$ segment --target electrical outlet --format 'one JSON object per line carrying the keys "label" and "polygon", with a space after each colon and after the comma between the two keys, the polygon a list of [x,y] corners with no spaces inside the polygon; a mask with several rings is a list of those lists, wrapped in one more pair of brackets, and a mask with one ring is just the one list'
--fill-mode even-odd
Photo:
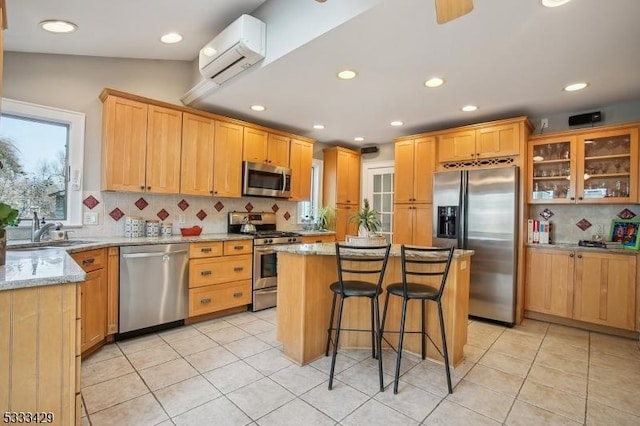
{"label": "electrical outlet", "polygon": [[84,215],[84,221],[83,219],[84,224],[89,225],[97,225],[98,223],[98,213],[94,212],[85,212]]}
{"label": "electrical outlet", "polygon": [[186,223],[186,215],[184,214],[179,214],[178,217],[178,221],[177,219],[178,224],[182,224]]}
{"label": "electrical outlet", "polygon": [[596,231],[597,235],[604,236],[604,224],[596,224]]}
{"label": "electrical outlet", "polygon": [[543,118],[542,120],[541,118],[541,129],[543,129],[548,128],[549,124],[548,120],[547,118]]}

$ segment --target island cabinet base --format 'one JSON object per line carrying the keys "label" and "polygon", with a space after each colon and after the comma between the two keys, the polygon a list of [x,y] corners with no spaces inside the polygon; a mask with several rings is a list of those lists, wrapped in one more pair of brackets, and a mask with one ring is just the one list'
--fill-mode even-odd
{"label": "island cabinet base", "polygon": [[[277,338],[283,345],[284,354],[297,364],[304,365],[324,355],[333,293],[329,289],[329,285],[338,279],[335,255],[303,255],[280,252],[278,258]],[[453,258],[443,298],[443,307],[450,362],[455,366],[464,359],[463,349],[467,339],[470,256]],[[370,301],[362,298],[350,298],[345,301],[342,328],[370,330]],[[401,312],[401,301],[400,297],[390,296],[384,337],[395,347],[397,343]],[[343,332],[340,336],[340,348],[371,348],[371,337],[369,333]],[[441,342],[437,309],[435,303],[427,302],[427,331],[437,345]],[[419,301],[412,301],[408,304],[406,331],[420,331],[421,311]],[[399,256],[389,258],[383,286],[401,281],[401,262]],[[405,334],[404,349],[417,354],[421,353],[420,334]],[[427,343],[427,358],[441,361],[442,357],[430,342]],[[386,293],[379,298],[381,317]],[[361,279],[371,280],[364,274]]]}

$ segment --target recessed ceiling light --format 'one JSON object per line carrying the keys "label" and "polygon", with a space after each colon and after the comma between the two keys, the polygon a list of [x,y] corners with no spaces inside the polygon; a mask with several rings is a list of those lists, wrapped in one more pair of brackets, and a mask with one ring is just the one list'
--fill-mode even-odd
{"label": "recessed ceiling light", "polygon": [[354,137],[354,141],[359,142],[364,141],[364,137]]}
{"label": "recessed ceiling light", "polygon": [[253,105],[249,108],[254,111],[259,111],[259,112],[267,110],[266,109],[264,106],[260,105]]}
{"label": "recessed ceiling light", "polygon": [[324,129],[325,127],[324,125],[320,124],[317,124],[313,125],[313,128],[316,129]]}
{"label": "recessed ceiling light", "polygon": [[404,123],[401,121],[393,121],[389,124],[392,126],[402,126]]}
{"label": "recessed ceiling light", "polygon": [[442,86],[444,83],[444,79],[443,79],[439,77],[433,77],[425,81],[424,85],[429,88],[434,88]]}
{"label": "recessed ceiling light", "polygon": [[68,21],[56,20],[46,20],[39,23],[40,27],[48,32],[57,33],[69,33],[73,32],[77,30],[77,25],[73,23]]}
{"label": "recessed ceiling light", "polygon": [[543,6],[551,8],[559,6],[561,6],[567,3],[572,0],[542,0],[541,2]]}
{"label": "recessed ceiling light", "polygon": [[180,34],[173,32],[165,34],[160,38],[160,39],[162,43],[171,44],[176,43],[181,41],[182,40],[182,36]]}
{"label": "recessed ceiling light", "polygon": [[462,111],[467,112],[472,112],[477,110],[478,108],[477,106],[473,105],[467,105],[463,107],[462,106]]}
{"label": "recessed ceiling light", "polygon": [[338,78],[345,80],[349,80],[354,78],[357,76],[357,72],[353,70],[347,70],[349,69],[345,70],[344,70],[337,73]]}
{"label": "recessed ceiling light", "polygon": [[575,83],[565,86],[563,90],[571,92],[572,91],[576,91],[581,90],[587,87],[588,85],[588,83],[584,82],[578,82],[580,83]]}

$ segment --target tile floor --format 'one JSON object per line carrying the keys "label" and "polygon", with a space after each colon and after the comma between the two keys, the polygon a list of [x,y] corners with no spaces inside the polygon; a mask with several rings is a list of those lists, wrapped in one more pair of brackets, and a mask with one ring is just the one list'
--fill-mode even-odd
{"label": "tile floor", "polygon": [[447,395],[443,366],[409,356],[404,358],[399,394],[394,396],[391,386],[395,356],[390,350],[384,353],[386,391],[378,392],[377,364],[366,350],[343,350],[338,356],[336,380],[332,391],[327,390],[329,358],[322,358],[305,367],[296,366],[285,358],[275,337],[275,313],[274,309],[255,313],[244,313],[108,345],[82,362],[83,424],[102,425],[357,425],[619,425],[640,425],[640,349],[635,341],[529,320],[512,329],[475,321],[470,321],[466,360],[453,371],[454,393]]}

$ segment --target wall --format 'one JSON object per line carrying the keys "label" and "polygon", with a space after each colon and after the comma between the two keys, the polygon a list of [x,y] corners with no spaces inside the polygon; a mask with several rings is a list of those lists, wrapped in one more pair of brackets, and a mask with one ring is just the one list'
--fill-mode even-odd
{"label": "wall", "polygon": [[[201,224],[206,232],[226,232],[226,215],[231,210],[245,210],[246,203],[252,203],[254,211],[271,211],[274,204],[278,206],[278,225],[283,229],[294,229],[297,203],[277,200],[254,198],[228,199],[214,199],[207,197],[190,197],[104,192],[100,192],[102,104],[98,98],[101,91],[107,87],[179,105],[180,99],[191,87],[193,69],[192,62],[89,57],[83,56],[38,54],[5,52],[3,97],[86,113],[85,154],[83,176],[83,200],[92,195],[99,203],[92,209],[83,205],[83,211],[99,212],[99,224],[75,229],[72,237],[106,236],[123,235],[123,220],[115,220],[109,215],[117,206],[124,214],[142,216],[146,219],[157,219],[157,213],[164,208],[169,213],[168,222],[174,222],[174,231],[178,232],[178,216],[184,214],[186,225]],[[149,205],[141,211],[134,203],[142,197]],[[183,212],[177,205],[184,199],[190,206]],[[201,221],[196,215],[201,209],[207,214]],[[214,206],[219,202],[224,205],[219,212]],[[290,221],[285,219],[287,211],[292,216]],[[28,238],[28,231],[26,236],[19,234],[15,238]]]}

